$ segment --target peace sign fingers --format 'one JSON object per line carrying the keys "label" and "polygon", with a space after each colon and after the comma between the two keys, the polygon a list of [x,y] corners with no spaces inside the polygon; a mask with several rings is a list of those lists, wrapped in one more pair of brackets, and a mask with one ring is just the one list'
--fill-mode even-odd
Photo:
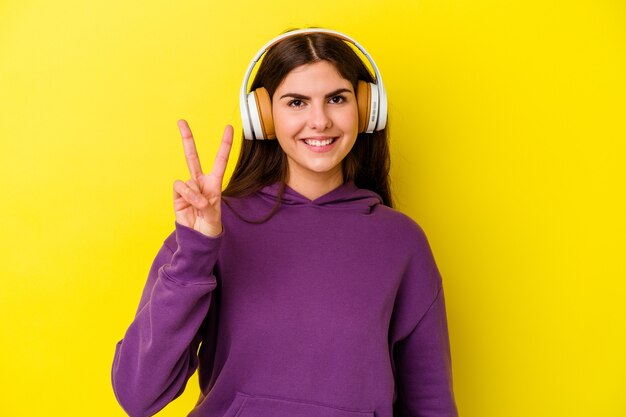
{"label": "peace sign fingers", "polygon": [[203,174],[195,144],[191,131],[186,121],[181,119],[177,122],[182,138],[185,157],[191,178],[186,182],[176,181],[174,185],[174,208],[177,222],[186,226],[191,227],[209,236],[216,236],[222,232],[221,217],[221,193],[223,179],[232,145],[233,135],[233,129],[231,125],[226,125],[214,165],[209,175]]}

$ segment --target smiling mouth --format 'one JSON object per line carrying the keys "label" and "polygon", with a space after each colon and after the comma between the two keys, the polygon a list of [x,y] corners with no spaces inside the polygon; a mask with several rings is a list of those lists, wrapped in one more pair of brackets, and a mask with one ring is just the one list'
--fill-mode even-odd
{"label": "smiling mouth", "polygon": [[322,140],[314,139],[305,139],[303,140],[307,145],[316,147],[320,147],[327,146],[335,142],[336,138],[329,138],[327,139]]}

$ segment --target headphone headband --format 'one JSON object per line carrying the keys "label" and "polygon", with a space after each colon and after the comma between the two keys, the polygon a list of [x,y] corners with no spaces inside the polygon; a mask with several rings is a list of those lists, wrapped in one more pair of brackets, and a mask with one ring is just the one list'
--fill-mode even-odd
{"label": "headphone headband", "polygon": [[375,130],[383,130],[386,124],[387,114],[387,99],[381,75],[375,62],[363,47],[355,39],[334,30],[309,28],[291,31],[278,36],[267,42],[255,55],[248,67],[244,76],[240,93],[240,108],[245,139],[255,139],[253,125],[248,104],[247,90],[250,76],[256,64],[267,50],[284,39],[302,34],[315,33],[321,33],[328,34],[353,44],[368,60],[374,70],[376,81],[375,85],[378,92],[377,108],[372,111],[372,122],[376,118]]}

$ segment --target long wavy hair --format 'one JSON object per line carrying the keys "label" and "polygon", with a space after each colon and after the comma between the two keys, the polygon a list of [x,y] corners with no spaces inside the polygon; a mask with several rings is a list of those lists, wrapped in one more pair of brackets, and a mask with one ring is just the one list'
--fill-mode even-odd
{"label": "long wavy hair", "polygon": [[[265,87],[271,97],[284,78],[294,69],[303,65],[324,61],[331,63],[343,77],[352,83],[356,93],[358,79],[373,83],[374,79],[366,66],[353,49],[342,40],[332,35],[312,32],[289,37],[272,46],[266,53],[259,67],[250,89]],[[232,176],[222,195],[229,197],[240,197],[251,194],[270,184],[281,182],[280,195],[283,191],[288,169],[287,158],[277,140],[246,140],[242,138],[242,144],[238,160]],[[359,133],[355,144],[342,163],[344,182],[352,181],[359,187],[376,192],[387,206],[392,207],[389,173],[390,161],[387,128],[371,133]]]}

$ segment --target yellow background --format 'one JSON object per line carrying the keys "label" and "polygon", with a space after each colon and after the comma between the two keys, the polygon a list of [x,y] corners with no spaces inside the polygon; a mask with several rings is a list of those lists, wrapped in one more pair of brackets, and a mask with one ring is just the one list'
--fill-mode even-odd
{"label": "yellow background", "polygon": [[[289,28],[316,25],[347,32],[365,46],[379,65],[388,88],[393,156],[393,182],[398,207],[418,221],[426,231],[445,281],[456,393],[462,417],[626,417],[626,325],[624,164],[626,132],[626,3],[620,0],[554,1],[537,0],[379,1],[152,1],[4,0],[0,5],[0,179],[1,205],[0,320],[0,416],[123,416],[111,390],[109,375],[114,346],[133,317],[149,266],[164,237],[173,229],[172,182],[187,175],[176,124],[177,118],[186,118],[194,131],[205,167],[210,166],[224,125],[232,122],[239,131],[238,94],[242,75],[253,54],[266,41]],[[184,395],[158,415],[179,417],[192,408],[197,392],[195,376]]]}

